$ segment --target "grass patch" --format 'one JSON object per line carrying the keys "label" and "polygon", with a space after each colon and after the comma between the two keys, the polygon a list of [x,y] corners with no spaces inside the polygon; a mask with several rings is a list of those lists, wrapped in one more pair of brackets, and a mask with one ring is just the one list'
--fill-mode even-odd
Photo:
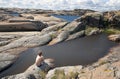
{"label": "grass patch", "polygon": [[97,27],[93,27],[87,26],[85,32],[86,36],[87,35],[93,30],[97,30],[98,28]]}
{"label": "grass patch", "polygon": [[54,76],[50,79],[65,79],[65,75],[64,70],[55,70]]}
{"label": "grass patch", "polygon": [[109,34],[120,34],[120,28],[107,28],[103,29],[103,32]]}
{"label": "grass patch", "polygon": [[57,34],[54,33],[50,35],[52,38],[53,39],[57,37]]}
{"label": "grass patch", "polygon": [[47,73],[43,71],[40,71],[40,73],[41,79],[45,79]]}
{"label": "grass patch", "polygon": [[71,72],[67,75],[65,75],[64,70],[56,70],[53,77],[50,79],[77,79],[79,74],[78,72]]}
{"label": "grass patch", "polygon": [[78,79],[78,77],[79,73],[77,72],[71,72],[69,76],[67,76],[67,79]]}
{"label": "grass patch", "polygon": [[[103,33],[110,34],[120,34],[120,28],[109,27],[101,29]],[[87,26],[86,30],[85,31],[86,36],[87,35],[93,30],[97,30],[98,28],[97,27],[93,27]]]}

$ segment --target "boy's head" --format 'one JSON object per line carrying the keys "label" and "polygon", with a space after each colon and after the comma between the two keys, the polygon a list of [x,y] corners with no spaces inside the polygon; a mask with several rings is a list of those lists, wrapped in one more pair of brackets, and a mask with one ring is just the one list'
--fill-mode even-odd
{"label": "boy's head", "polygon": [[42,54],[42,52],[39,52],[38,55],[41,56]]}

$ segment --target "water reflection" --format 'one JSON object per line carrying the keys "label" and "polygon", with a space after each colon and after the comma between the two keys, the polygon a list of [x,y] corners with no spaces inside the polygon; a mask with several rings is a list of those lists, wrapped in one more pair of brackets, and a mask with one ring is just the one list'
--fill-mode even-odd
{"label": "water reflection", "polygon": [[47,58],[51,58],[55,59],[55,65],[58,66],[76,65],[87,65],[97,61],[100,58],[106,55],[109,49],[114,46],[117,45],[115,42],[110,41],[107,39],[107,35],[103,34],[99,34],[101,35],[95,35],[87,37],[77,39],[61,43],[51,46],[47,46],[32,48],[28,49],[28,50],[21,54],[20,58],[18,59],[14,65],[7,70],[0,74],[0,77],[8,75],[16,74],[20,73],[24,71],[31,65],[34,63],[36,56],[38,52],[38,51],[42,50],[44,52],[43,55]]}

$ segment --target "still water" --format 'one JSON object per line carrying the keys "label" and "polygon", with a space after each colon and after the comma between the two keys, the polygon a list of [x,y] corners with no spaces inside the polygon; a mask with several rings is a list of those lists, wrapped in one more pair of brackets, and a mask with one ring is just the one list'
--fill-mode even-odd
{"label": "still water", "polygon": [[34,64],[35,59],[39,50],[43,51],[43,54],[45,58],[52,58],[56,61],[55,62],[56,67],[72,65],[86,65],[91,64],[95,62],[100,58],[106,55],[111,47],[118,45],[115,42],[109,41],[106,34],[98,34],[100,35],[95,35],[86,37],[73,40],[61,43],[51,46],[45,46],[33,48],[28,49],[28,50],[21,54],[20,58],[17,60],[15,64],[14,64],[8,69],[2,73],[0,73],[0,77],[8,75],[11,75],[20,73],[26,70],[30,65]]}
{"label": "still water", "polygon": [[81,16],[69,15],[52,15],[58,18],[61,18],[69,22],[71,22]]}

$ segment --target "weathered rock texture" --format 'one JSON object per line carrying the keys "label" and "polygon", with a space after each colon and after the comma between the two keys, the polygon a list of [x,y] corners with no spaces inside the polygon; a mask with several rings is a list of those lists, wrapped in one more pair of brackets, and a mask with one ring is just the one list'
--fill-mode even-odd
{"label": "weathered rock texture", "polygon": [[59,23],[55,25],[49,27],[42,30],[42,32],[48,32],[46,33],[53,31],[57,31],[61,29],[67,25],[69,23],[65,22],[61,22],[63,23]]}
{"label": "weathered rock texture", "polygon": [[94,27],[98,26],[96,27],[102,27],[103,25],[102,26],[103,22],[103,19],[102,21],[103,17],[103,14],[99,12],[94,12],[96,13],[88,13],[82,16],[81,16],[80,20],[81,22],[85,22],[87,25],[92,26],[96,26]]}
{"label": "weathered rock texture", "polygon": [[[85,30],[85,26],[84,23],[74,21],[70,23],[63,27],[64,28],[59,29],[57,35],[53,35],[56,36],[49,44],[50,45],[51,45],[64,41],[68,39],[73,39],[70,37],[76,36],[73,38],[77,38],[80,37],[80,34],[78,34],[71,36],[73,34],[77,32],[81,32],[81,37],[83,35],[81,31],[84,30]],[[44,30],[44,29],[43,28],[43,30]]]}
{"label": "weathered rock texture", "polygon": [[102,32],[101,30],[97,29],[93,29],[93,31],[92,29],[88,35],[90,36],[91,35],[96,35]]}
{"label": "weathered rock texture", "polygon": [[21,16],[25,18],[29,16],[35,17],[34,18],[35,21],[40,21],[48,24],[48,26],[55,25],[61,22],[64,22],[64,20],[57,18],[53,16],[46,15],[42,14],[43,15],[37,14],[21,14]]}
{"label": "weathered rock texture", "polygon": [[120,26],[120,11],[111,11],[109,12],[104,12],[104,20],[107,25],[113,27],[120,27],[119,24]]}
{"label": "weathered rock texture", "polygon": [[8,14],[1,13],[0,16],[0,22],[5,21],[11,18],[13,18],[13,16],[11,16]]}
{"label": "weathered rock texture", "polygon": [[82,30],[85,30],[85,26],[84,23],[80,22],[72,21],[74,22],[72,22],[65,26],[62,30],[67,31],[71,34],[75,33]]}
{"label": "weathered rock texture", "polygon": [[70,40],[78,38],[85,36],[85,31],[83,30],[84,31],[77,32],[69,36],[67,40]]}
{"label": "weathered rock texture", "polygon": [[[43,76],[46,72],[47,71],[51,69],[52,68],[54,67],[49,64],[52,64],[53,62],[52,63],[50,59],[45,59],[44,64],[43,62],[42,66],[38,67],[34,64],[28,68],[25,72],[18,74],[10,76],[4,77],[1,79],[43,79]],[[41,74],[39,73],[43,73],[43,75]]]}
{"label": "weathered rock texture", "polygon": [[0,53],[0,72],[6,68],[13,64],[13,63],[16,58],[16,56],[14,55],[12,55],[8,53]]}
{"label": "weathered rock texture", "polygon": [[23,37],[10,43],[7,45],[0,47],[0,52],[3,51],[14,48],[19,47],[30,47],[43,45],[47,44],[52,38],[51,37],[49,34],[47,34],[42,36],[34,35],[36,36],[31,36]]}
{"label": "weathered rock texture", "polygon": [[47,27],[47,25],[41,22],[37,21],[31,21],[27,20],[29,21],[25,20],[17,20],[19,21],[15,20],[17,21],[11,23],[5,22],[0,22],[0,31],[38,31],[42,30],[42,29]]}
{"label": "weathered rock texture", "polygon": [[120,34],[113,34],[115,35],[110,35],[108,36],[109,40],[115,41],[118,42],[120,41]]}
{"label": "weathered rock texture", "polygon": [[49,26],[55,25],[59,23],[64,22],[64,20],[57,18],[56,17],[42,14],[27,14],[23,13],[25,14],[20,14],[20,16],[12,16],[8,18],[6,17],[11,15],[7,14],[9,15],[5,14],[7,15],[2,15],[1,14],[0,19],[2,22],[0,22],[0,31],[40,31],[45,28]]}
{"label": "weathered rock texture", "polygon": [[60,78],[67,79],[119,79],[120,77],[120,57],[119,59],[120,53],[120,44],[119,46],[112,48],[109,54],[106,56],[98,60],[98,62],[94,63],[91,65],[89,65],[85,67],[83,66],[84,67],[80,66],[71,66],[61,67],[50,70],[46,76],[46,79],[62,79]]}
{"label": "weathered rock texture", "polygon": [[53,15],[54,14],[59,15],[75,15],[80,16],[86,14],[86,13],[95,12],[95,11],[87,9],[75,9],[73,10],[62,10],[54,11]]}
{"label": "weathered rock texture", "polygon": [[112,27],[116,27],[117,28],[118,27],[119,29],[120,21],[120,11],[112,11],[114,12],[110,11],[112,12],[102,12],[104,13],[100,12],[97,12],[87,13],[79,18],[75,20],[77,21],[81,22],[79,21],[86,23],[86,25],[94,27],[102,28],[109,27],[107,26]]}
{"label": "weathered rock texture", "polygon": [[[10,18],[4,19],[5,16],[0,16],[0,20],[5,22],[0,22],[0,30],[4,30],[10,31],[10,29],[15,30],[16,28],[21,30],[22,29],[27,29],[32,30],[30,29],[40,30],[42,31],[37,32],[0,32],[0,71],[1,71],[12,65],[21,52],[29,47],[41,46],[46,44],[51,45],[64,41],[65,41],[81,37],[87,35],[91,35],[96,34],[101,32],[100,28],[110,26],[110,27],[114,26],[118,28],[120,24],[118,23],[120,22],[119,11],[113,12],[106,12],[102,13],[98,12],[91,13],[87,13],[74,21],[69,23],[64,21],[64,20],[50,16],[46,13],[47,14],[36,14],[36,13],[36,10],[31,10],[30,12],[35,13],[35,14],[25,14],[30,11],[26,9],[26,13],[18,9],[14,11],[19,11],[21,14],[22,12],[21,17],[17,16],[18,20],[11,20]],[[120,46],[118,46],[110,50],[111,53],[100,59],[95,63],[92,64],[84,67],[80,66],[72,66],[56,68],[52,70],[50,70],[46,76],[46,79],[52,79],[50,78],[61,79],[109,79],[120,79]],[[43,71],[47,71],[51,68],[48,67],[53,65],[49,63],[48,65],[43,64],[42,68],[39,68],[34,65],[33,65],[24,72],[22,73],[11,76],[4,77],[3,79],[43,79],[41,74],[40,73],[41,69]],[[89,26],[97,27],[97,29],[90,31],[89,34],[86,34],[86,27]],[[119,40],[119,34],[117,35],[113,35],[109,36],[110,40],[117,41]],[[46,27],[40,28],[39,28],[40,24],[41,24]],[[9,12],[8,13],[13,9],[9,9],[5,11]],[[5,10],[3,8],[3,14]],[[38,12],[42,13],[40,11],[37,11]],[[79,13],[79,10],[75,10],[78,11]],[[8,23],[8,19],[9,19],[9,22]],[[47,27],[45,26],[48,25]],[[28,27],[25,26],[30,26]]]}
{"label": "weathered rock texture", "polygon": [[[46,78],[44,79],[58,79],[62,78],[67,79],[71,79],[71,75],[72,75],[76,76],[72,79],[77,79],[77,75],[79,72],[80,70],[81,72],[82,66],[65,66],[67,67],[62,67],[56,68],[52,70],[50,70],[46,76]],[[60,77],[60,75],[61,75],[61,76]]]}

